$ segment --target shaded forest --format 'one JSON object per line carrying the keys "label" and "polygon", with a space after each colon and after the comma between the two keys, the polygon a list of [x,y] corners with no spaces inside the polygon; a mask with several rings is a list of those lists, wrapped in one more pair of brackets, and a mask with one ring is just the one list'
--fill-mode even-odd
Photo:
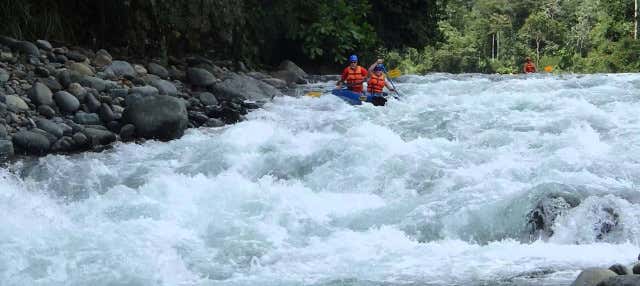
{"label": "shaded forest", "polygon": [[357,53],[367,62],[381,56],[386,57],[390,64],[399,66],[406,72],[422,73],[436,71],[457,73],[462,72],[511,73],[518,72],[525,56],[531,56],[539,66],[551,65],[556,71],[587,72],[640,72],[640,42],[636,39],[635,0],[408,0],[404,1],[354,0],[297,1],[293,0],[208,0],[186,1],[150,0],[62,0],[58,1],[4,0],[0,6],[0,34],[28,40],[45,39],[96,48],[107,48],[122,56],[151,57],[162,59],[190,54],[201,54],[214,58],[238,60],[255,67],[274,65],[284,59],[291,59],[305,66],[340,66],[350,53]]}

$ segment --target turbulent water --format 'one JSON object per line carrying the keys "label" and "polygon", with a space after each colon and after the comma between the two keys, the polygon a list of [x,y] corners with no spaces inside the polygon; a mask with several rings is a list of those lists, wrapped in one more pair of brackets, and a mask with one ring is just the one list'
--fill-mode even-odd
{"label": "turbulent water", "polygon": [[[191,130],[181,139],[166,143],[121,144],[109,151],[71,156],[49,156],[34,162],[17,162],[0,172],[0,285],[513,285],[568,285],[584,267],[633,263],[640,250],[640,75],[534,76],[437,75],[401,77],[400,81],[401,101],[390,100],[386,107],[352,106],[329,94],[321,97],[283,97],[248,115],[249,120],[224,128]],[[531,211],[555,192],[575,196],[580,205],[560,209],[546,231],[532,232]]]}

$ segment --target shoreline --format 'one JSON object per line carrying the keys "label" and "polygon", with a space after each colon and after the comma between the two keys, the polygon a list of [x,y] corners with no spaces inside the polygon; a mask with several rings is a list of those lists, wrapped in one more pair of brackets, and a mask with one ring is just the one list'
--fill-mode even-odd
{"label": "shoreline", "polygon": [[31,42],[0,36],[0,161],[4,164],[28,157],[39,157],[51,154],[69,155],[87,151],[102,151],[109,148],[115,142],[143,142],[149,138],[164,141],[180,138],[187,128],[216,127],[242,121],[248,111],[258,108],[276,96],[286,96],[297,84],[306,83],[307,74],[291,61],[283,61],[275,71],[249,71],[242,62],[236,64],[231,61],[217,61],[197,55],[189,56],[182,59],[172,58],[170,66],[163,66],[157,61],[133,60],[125,61],[114,58],[105,50],[94,51],[78,47],[54,46],[46,40]]}

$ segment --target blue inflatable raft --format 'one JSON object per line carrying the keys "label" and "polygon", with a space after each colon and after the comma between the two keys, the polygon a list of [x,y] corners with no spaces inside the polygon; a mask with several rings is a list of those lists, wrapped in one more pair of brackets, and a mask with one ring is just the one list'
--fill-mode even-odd
{"label": "blue inflatable raft", "polygon": [[332,94],[344,100],[350,104],[355,105],[360,105],[364,102],[369,102],[377,106],[382,106],[386,104],[386,99],[384,96],[378,95],[358,93],[351,91],[347,89],[332,89]]}

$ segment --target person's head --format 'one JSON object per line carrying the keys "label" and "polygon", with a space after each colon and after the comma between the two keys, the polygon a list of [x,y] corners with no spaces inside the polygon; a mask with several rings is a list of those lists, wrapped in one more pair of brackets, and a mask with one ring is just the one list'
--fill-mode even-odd
{"label": "person's head", "polygon": [[380,75],[384,70],[384,65],[380,64],[378,64],[374,67],[373,71],[378,75]]}
{"label": "person's head", "polygon": [[353,67],[357,66],[358,59],[357,55],[354,54],[349,57],[349,62],[350,66],[355,66]]}
{"label": "person's head", "polygon": [[531,58],[530,57],[526,57],[525,60],[527,62],[531,62]]}

